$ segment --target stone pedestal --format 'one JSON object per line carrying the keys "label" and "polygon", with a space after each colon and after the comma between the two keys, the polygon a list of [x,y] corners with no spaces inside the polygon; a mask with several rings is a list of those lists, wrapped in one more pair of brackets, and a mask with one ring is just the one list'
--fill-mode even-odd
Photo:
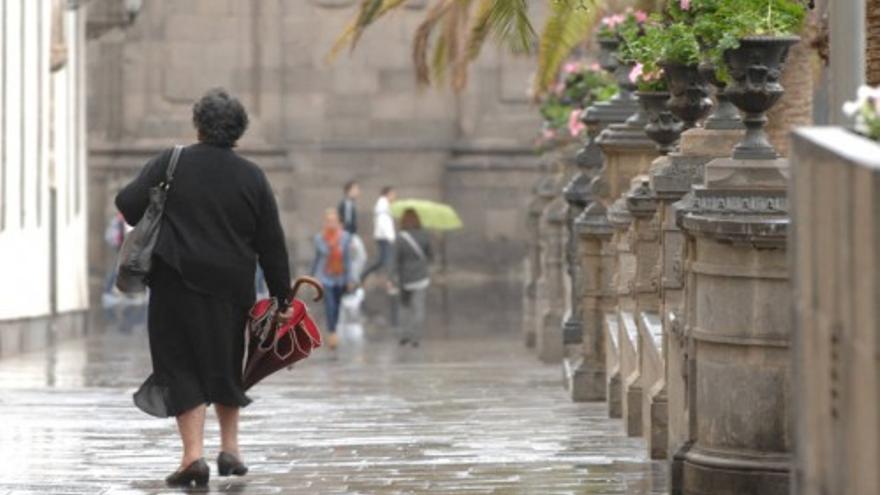
{"label": "stone pedestal", "polygon": [[[612,339],[606,338],[605,318],[614,312],[615,296],[612,284],[614,261],[609,242],[613,232],[607,217],[607,211],[601,202],[593,201],[576,220],[576,231],[580,237],[579,247],[582,281],[582,356],[572,367],[570,382],[573,398],[577,389],[577,400],[592,401],[608,400],[610,409],[608,414],[612,417],[620,417],[620,379],[618,361],[617,329],[615,325]],[[610,345],[611,351],[605,351]]]}
{"label": "stone pedestal", "polygon": [[703,185],[694,187],[684,200],[679,224],[689,237],[686,266],[688,282],[685,286],[685,336],[693,338],[693,367],[689,369],[691,389],[692,445],[684,454],[679,487],[673,487],[673,493],[730,495],[757,494],[788,494],[791,456],[789,343],[791,331],[790,295],[785,244],[789,221],[786,211],[787,160],[739,160],[715,159],[706,165]]}
{"label": "stone pedestal", "polygon": [[543,332],[544,324],[544,317],[549,308],[551,296],[549,292],[550,288],[553,284],[549,283],[551,276],[547,272],[547,249],[550,244],[560,242],[553,237],[558,237],[560,233],[557,228],[550,225],[547,214],[551,203],[560,194],[563,178],[560,172],[554,168],[557,164],[554,156],[546,156],[546,162],[550,171],[538,183],[536,189],[537,196],[534,213],[537,220],[537,237],[535,273],[536,277],[534,285],[535,295],[534,307],[532,313],[533,318],[530,322],[535,341],[536,351],[538,347],[539,335]]}
{"label": "stone pedestal", "polygon": [[540,306],[539,323],[536,332],[536,348],[539,359],[546,363],[561,363],[564,352],[561,328],[565,301],[564,263],[564,232],[567,205],[562,197],[556,197],[547,206],[541,220],[542,228],[546,228],[546,236],[542,236],[542,275],[538,285],[544,303]]}
{"label": "stone pedestal", "polygon": [[598,230],[591,224],[595,220],[605,220],[604,208],[596,219],[596,208],[587,213],[586,209],[594,204],[601,189],[594,191],[594,184],[601,181],[604,163],[601,149],[597,142],[600,132],[613,123],[625,120],[620,114],[632,108],[628,99],[619,98],[609,103],[601,103],[588,109],[582,119],[588,130],[588,141],[577,157],[581,172],[575,179],[567,195],[570,202],[569,214],[579,213],[574,219],[569,215],[570,227],[568,268],[573,285],[568,319],[564,327],[566,350],[564,369],[567,388],[573,401],[597,401],[606,399],[606,383],[604,341],[601,321],[603,313],[597,311],[596,304],[602,305],[603,294],[608,294],[609,283],[599,278],[610,273],[601,270],[601,238],[607,234],[606,225],[598,225]]}
{"label": "stone pedestal", "polygon": [[569,222],[569,204],[563,192],[577,172],[575,157],[580,147],[575,143],[571,143],[555,151],[553,157],[554,167],[558,175],[553,199],[549,202],[544,210],[540,224],[542,229],[546,229],[541,236],[541,254],[542,274],[538,286],[542,303],[538,317],[540,321],[536,329],[536,345],[538,356],[545,363],[561,363],[564,356],[563,333],[563,320],[566,307],[566,298],[570,296],[570,282],[566,276],[566,227]]}
{"label": "stone pedestal", "polygon": [[[657,198],[650,186],[649,175],[639,175],[633,181],[633,185],[626,198],[627,208],[633,219],[629,233],[635,257],[635,271],[632,290],[635,301],[635,318],[638,332],[639,370],[639,379],[641,391],[641,432],[648,442],[648,447],[652,458],[661,459],[666,457],[667,439],[665,393],[662,388],[665,371],[662,356],[662,329],[659,315],[660,303],[659,280],[660,252],[660,232],[657,214]],[[663,159],[658,157],[654,164]]]}
{"label": "stone pedestal", "polygon": [[[534,348],[536,339],[537,285],[541,275],[540,219],[547,204],[553,197],[555,192],[554,183],[556,179],[551,175],[545,175],[537,180],[532,189],[533,196],[529,205],[526,222],[528,233],[528,252],[525,261],[524,273],[526,277],[523,293],[523,327],[522,332],[525,345],[529,348]],[[538,165],[545,170],[549,167],[543,162]]]}
{"label": "stone pedestal", "polygon": [[641,111],[629,118],[625,123],[613,125],[604,131],[598,140],[607,161],[602,176],[595,186],[602,194],[608,213],[608,220],[613,232],[612,236],[603,242],[602,248],[613,260],[612,284],[614,293],[614,309],[604,315],[605,333],[617,332],[617,365],[619,369],[621,410],[627,434],[638,437],[642,432],[642,389],[637,314],[637,301],[635,291],[637,258],[633,248],[633,240],[630,229],[633,218],[628,208],[625,194],[632,188],[633,178],[646,173],[652,160],[658,155],[655,146],[644,133],[645,117]]}
{"label": "stone pedestal", "polygon": [[655,160],[650,174],[651,186],[657,201],[656,222],[660,230],[659,280],[660,300],[659,312],[662,337],[656,348],[661,354],[665,370],[660,380],[654,385],[643,407],[658,411],[668,408],[668,417],[664,420],[657,416],[658,427],[653,427],[648,443],[653,455],[657,454],[657,444],[665,434],[659,429],[665,426],[668,445],[664,447],[673,466],[673,477],[680,472],[683,453],[692,439],[688,389],[689,363],[691,342],[684,338],[683,326],[686,243],[685,236],[676,223],[676,203],[696,184],[702,183],[704,165],[713,159],[725,157],[742,136],[742,130],[712,130],[696,128],[685,132],[681,138],[680,151]]}

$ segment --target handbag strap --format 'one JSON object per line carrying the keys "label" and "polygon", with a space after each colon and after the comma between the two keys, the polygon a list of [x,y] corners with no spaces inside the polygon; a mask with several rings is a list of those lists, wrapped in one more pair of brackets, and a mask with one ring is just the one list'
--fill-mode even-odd
{"label": "handbag strap", "polygon": [[163,184],[165,189],[169,189],[173,180],[175,171],[177,167],[179,159],[183,149],[183,145],[175,145],[168,165],[166,169],[166,174],[165,179]]}
{"label": "handbag strap", "polygon": [[421,260],[426,260],[427,256],[424,251],[414,238],[412,237],[410,233],[405,231],[401,231],[400,235],[407,243],[413,250]]}

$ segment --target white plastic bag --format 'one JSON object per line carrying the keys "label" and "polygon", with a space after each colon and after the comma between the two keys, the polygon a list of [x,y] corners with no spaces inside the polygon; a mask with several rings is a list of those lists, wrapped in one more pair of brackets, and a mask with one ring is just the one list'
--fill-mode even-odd
{"label": "white plastic bag", "polygon": [[337,327],[341,337],[344,341],[351,342],[359,342],[363,340],[364,331],[361,319],[361,305],[365,296],[363,288],[359,288],[354,291],[344,295],[341,300],[339,321]]}

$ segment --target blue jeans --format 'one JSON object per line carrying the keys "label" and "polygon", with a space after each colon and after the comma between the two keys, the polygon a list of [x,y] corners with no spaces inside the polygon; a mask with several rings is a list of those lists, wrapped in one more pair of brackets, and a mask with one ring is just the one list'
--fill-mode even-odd
{"label": "blue jeans", "polygon": [[331,333],[335,333],[336,331],[339,318],[340,304],[346,288],[342,285],[325,285],[325,294],[324,298],[325,304],[325,310],[327,322],[327,330]]}
{"label": "blue jeans", "polygon": [[391,261],[393,247],[391,241],[385,240],[377,240],[378,252],[378,259],[370,266],[365,270],[361,276],[361,282],[363,283],[371,273],[384,268],[387,270]]}

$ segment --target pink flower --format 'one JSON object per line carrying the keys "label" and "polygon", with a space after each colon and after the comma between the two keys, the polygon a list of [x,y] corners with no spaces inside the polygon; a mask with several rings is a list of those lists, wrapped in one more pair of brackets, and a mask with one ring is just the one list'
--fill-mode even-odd
{"label": "pink flower", "polygon": [[685,11],[689,10],[690,6],[690,0],[680,0],[680,8]]}
{"label": "pink flower", "polygon": [[625,20],[625,16],[621,14],[615,14],[608,16],[604,17],[601,22],[606,26],[612,29],[616,28],[618,25],[622,24]]}
{"label": "pink flower", "polygon": [[563,82],[558,82],[554,87],[553,89],[553,93],[557,96],[561,96],[564,92],[566,88],[565,87],[565,83]]}
{"label": "pink flower", "polygon": [[[635,11],[634,16],[636,20],[639,24],[644,23],[648,18],[648,14],[641,10],[637,10],[639,11]],[[682,0],[682,2],[689,2],[689,0]]]}
{"label": "pink flower", "polygon": [[548,140],[553,139],[557,136],[556,135],[555,131],[551,128],[544,128],[542,132],[542,138],[546,139]]}
{"label": "pink flower", "polygon": [[580,64],[576,62],[568,62],[570,63],[566,63],[563,67],[563,72],[567,74],[571,74],[576,73],[580,71]]}
{"label": "pink flower", "polygon": [[589,67],[590,70],[596,72],[601,71],[601,67],[598,62],[593,62]]}
{"label": "pink flower", "polygon": [[637,63],[632,69],[629,74],[629,78],[630,82],[634,84],[637,83],[638,79],[643,73],[644,68],[641,63]]}
{"label": "pink flower", "polygon": [[569,133],[570,133],[572,137],[576,137],[580,135],[587,127],[580,121],[581,111],[580,109],[573,109],[570,114],[568,124]]}

